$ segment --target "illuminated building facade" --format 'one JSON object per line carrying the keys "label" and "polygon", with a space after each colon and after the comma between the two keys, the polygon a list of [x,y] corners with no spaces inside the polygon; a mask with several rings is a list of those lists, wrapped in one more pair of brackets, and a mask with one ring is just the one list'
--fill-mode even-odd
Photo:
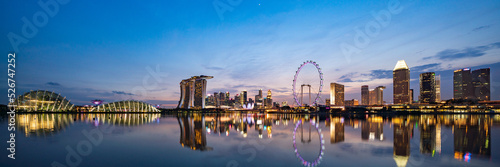
{"label": "illuminated building facade", "polygon": [[375,89],[370,89],[369,92],[369,105],[375,105],[376,103],[376,96]]}
{"label": "illuminated building facade", "polygon": [[381,86],[379,86],[374,89],[369,91],[370,97],[370,101],[369,105],[382,105],[384,104],[383,95],[383,90],[387,87]]}
{"label": "illuminated building facade", "polygon": [[419,80],[420,84],[420,94],[419,99],[420,103],[434,103],[436,100],[436,90],[435,73],[433,72],[428,72],[426,73],[421,73],[420,76]]}
{"label": "illuminated building facade", "polygon": [[330,86],[330,104],[328,105],[337,106],[343,106],[344,104],[344,85],[336,83],[331,83]]}
{"label": "illuminated building facade", "polygon": [[247,91],[246,90],[241,92],[240,101],[241,105],[247,104],[247,98],[248,100],[247,95]]}
{"label": "illuminated building facade", "polygon": [[241,104],[241,100],[240,102],[241,97],[240,94],[236,94],[234,97],[233,106],[238,107],[236,106],[241,106],[239,107],[243,106]]}
{"label": "illuminated building facade", "polygon": [[224,102],[225,100],[224,105],[228,105],[229,107],[230,103],[229,105],[230,101],[230,93],[228,92],[226,92],[224,100]]}
{"label": "illuminated building facade", "polygon": [[410,70],[405,61],[403,60],[399,60],[396,65],[393,71],[393,100],[394,104],[411,104],[410,94],[409,89],[410,91]]}
{"label": "illuminated building facade", "polygon": [[453,95],[454,99],[472,99],[473,95],[473,90],[471,73],[469,68],[465,68],[463,69],[455,70],[454,72],[453,81],[454,85],[453,83],[454,88]]}
{"label": "illuminated building facade", "polygon": [[226,105],[225,94],[223,92],[219,92],[218,95],[219,104],[220,106],[225,105]]}
{"label": "illuminated building facade", "polygon": [[435,102],[439,102],[437,103],[441,102],[441,77],[440,75],[436,75],[435,78],[435,84],[436,94],[436,98]]}
{"label": "illuminated building facade", "polygon": [[414,100],[414,89],[410,89],[410,100],[413,104]]}
{"label": "illuminated building facade", "polygon": [[483,69],[479,69],[472,71],[472,84],[474,88],[474,95],[477,100],[484,101],[489,101],[490,99],[490,95],[491,91],[490,86],[490,68],[487,68]]}
{"label": "illuminated building facade", "polygon": [[265,100],[265,108],[272,108],[273,106],[272,93],[270,89],[269,89],[267,93],[267,96]]}
{"label": "illuminated building facade", "polygon": [[[200,76],[194,76],[188,79],[182,80],[180,83],[181,96],[179,101],[178,108],[187,109],[200,109],[205,108],[205,101],[207,81],[205,80],[213,78],[213,76],[206,76],[202,75]],[[221,98],[214,93],[214,95],[216,99],[220,99]],[[220,100],[216,103],[220,104]]]}
{"label": "illuminated building facade", "polygon": [[361,88],[361,105],[367,105],[371,104],[369,102],[369,86],[367,85],[363,85]]}
{"label": "illuminated building facade", "polygon": [[281,104],[282,107],[288,106],[288,102],[287,101],[283,101]]}
{"label": "illuminated building facade", "polygon": [[261,109],[263,105],[263,100],[262,89],[259,89],[259,91],[258,95],[255,95],[255,108],[257,109]]}
{"label": "illuminated building facade", "polygon": [[23,94],[17,97],[15,101],[11,104],[16,106],[16,111],[35,112],[51,112],[70,111],[73,109],[74,105],[70,103],[70,100],[68,100],[60,94],[56,94],[56,93],[43,90],[39,90],[35,91],[31,91]]}
{"label": "illuminated building facade", "polygon": [[357,99],[353,99],[351,100],[347,100],[344,102],[345,106],[355,106],[359,105],[359,103]]}

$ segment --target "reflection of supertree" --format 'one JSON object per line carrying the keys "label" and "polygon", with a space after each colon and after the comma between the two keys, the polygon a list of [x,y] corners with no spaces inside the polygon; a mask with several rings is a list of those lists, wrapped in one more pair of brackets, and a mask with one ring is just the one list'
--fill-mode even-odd
{"label": "reflection of supertree", "polygon": [[324,155],[324,152],[323,152],[325,148],[324,145],[323,135],[321,133],[321,129],[319,129],[319,126],[315,122],[311,120],[310,123],[310,125],[315,127],[317,131],[319,136],[320,146],[320,150],[318,156],[314,161],[310,162],[303,159],[299,153],[297,148],[296,141],[296,133],[299,126],[301,126],[302,122],[302,120],[299,120],[296,125],[293,134],[293,145],[296,156],[300,159],[301,163],[305,166],[315,166],[319,165],[323,155]]}

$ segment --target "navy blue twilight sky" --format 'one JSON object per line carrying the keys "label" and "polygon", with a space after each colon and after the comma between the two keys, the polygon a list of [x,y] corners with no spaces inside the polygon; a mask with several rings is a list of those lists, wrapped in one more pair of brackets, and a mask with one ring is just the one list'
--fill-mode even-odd
{"label": "navy blue twilight sky", "polygon": [[[294,0],[193,0],[122,1],[40,0],[53,6],[38,5],[38,1],[1,1],[0,53],[7,57],[8,53],[16,51],[16,94],[39,89],[55,91],[68,98],[75,104],[90,104],[91,99],[101,99],[107,102],[130,99],[142,100],[156,104],[175,105],[179,98],[179,81],[195,75],[211,75],[215,78],[208,80],[207,92],[229,91],[232,96],[243,90],[247,90],[250,98],[256,95],[259,89],[272,90],[275,101],[292,103],[292,81],[296,70],[304,61],[313,60],[319,64],[324,76],[323,102],[329,96],[329,82],[337,82],[345,85],[345,99],[360,99],[360,85],[385,86],[384,98],[388,103],[392,102],[392,71],[398,60],[404,59],[411,70],[411,88],[415,89],[415,98],[418,98],[418,75],[423,72],[436,72],[442,79],[442,99],[452,99],[452,86],[453,70],[463,68],[491,68],[492,100],[500,100],[500,1],[494,0],[319,0],[312,1]],[[7,92],[7,76],[5,72],[0,81],[4,83],[0,91]],[[311,70],[298,74],[306,77],[318,75]],[[3,105],[7,103],[7,96],[0,96]],[[7,70],[7,61],[1,61],[1,65]]]}

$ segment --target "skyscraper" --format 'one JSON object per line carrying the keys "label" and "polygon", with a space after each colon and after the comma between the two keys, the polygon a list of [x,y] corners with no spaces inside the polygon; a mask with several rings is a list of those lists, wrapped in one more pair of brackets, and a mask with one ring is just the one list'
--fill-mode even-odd
{"label": "skyscraper", "polygon": [[396,65],[393,71],[393,94],[394,104],[411,104],[410,93],[409,91],[410,87],[410,70],[404,60],[399,60]]}
{"label": "skyscraper", "polygon": [[381,86],[379,86],[375,88],[373,94],[374,92],[374,104],[371,105],[382,105],[384,104],[383,95],[383,90],[387,87]]}
{"label": "skyscraper", "polygon": [[345,100],[344,105],[347,106],[358,106],[359,104],[358,100],[357,99],[354,99],[350,100]]}
{"label": "skyscraper", "polygon": [[243,104],[247,104],[247,91],[246,90],[241,92],[240,102],[243,106]]}
{"label": "skyscraper", "polygon": [[331,83],[330,86],[330,105],[341,106],[345,105],[344,104],[344,85],[336,83]]}
{"label": "skyscraper", "polygon": [[369,105],[369,86],[367,85],[363,85],[361,88],[361,105]]}
{"label": "skyscraper", "polygon": [[441,102],[441,79],[440,75],[436,75],[435,77],[435,81],[436,85],[435,83],[436,94],[436,98],[435,102],[439,102],[437,103]]}
{"label": "skyscraper", "polygon": [[420,76],[419,80],[420,84],[420,94],[419,99],[420,103],[431,103],[435,102],[436,98],[436,90],[435,73],[433,72],[429,72],[425,73],[421,73]]}
{"label": "skyscraper", "polygon": [[234,97],[234,106],[239,106],[237,105],[241,106],[241,98],[240,94],[236,94]]}
{"label": "skyscraper", "polygon": [[265,100],[265,104],[266,108],[272,108],[273,104],[272,95],[270,88],[267,93],[267,96]]}
{"label": "skyscraper", "polygon": [[263,102],[262,89],[259,89],[259,91],[258,95],[255,96],[255,105],[257,109],[263,108],[261,107],[264,106]]}
{"label": "skyscraper", "polygon": [[214,92],[213,97],[214,95],[214,105],[217,107],[221,106],[220,105],[219,93],[218,92]]}
{"label": "skyscraper", "polygon": [[490,92],[491,94],[490,87],[490,69],[488,68],[484,68],[486,69],[479,69],[472,71],[472,84],[474,88],[473,90],[475,98],[481,101],[485,101],[483,100],[489,101],[490,99]]}
{"label": "skyscraper", "polygon": [[230,93],[228,92],[226,92],[225,97],[225,105],[229,105],[227,106],[231,105],[229,104],[230,98]]}
{"label": "skyscraper", "polygon": [[413,104],[414,100],[414,89],[410,89],[410,102],[412,102]]}
{"label": "skyscraper", "polygon": [[454,88],[453,95],[454,99],[472,99],[473,95],[473,87],[471,81],[472,81],[470,69],[469,68],[466,68],[462,69],[456,70],[455,69],[453,78]]}
{"label": "skyscraper", "polygon": [[219,98],[218,96],[220,103],[221,107],[223,104],[224,106],[226,102],[225,99],[225,94],[222,92],[217,93],[219,94]]}
{"label": "skyscraper", "polygon": [[207,82],[206,79],[210,79],[214,77],[212,76],[206,76],[202,75],[200,76],[194,76],[188,79],[182,80],[180,83],[180,90],[181,90],[180,94],[181,96],[178,104],[178,108],[188,109],[193,108],[200,109],[205,107],[205,103],[206,91]]}
{"label": "skyscraper", "polygon": [[376,96],[375,89],[370,89],[369,92],[369,105],[376,105]]}

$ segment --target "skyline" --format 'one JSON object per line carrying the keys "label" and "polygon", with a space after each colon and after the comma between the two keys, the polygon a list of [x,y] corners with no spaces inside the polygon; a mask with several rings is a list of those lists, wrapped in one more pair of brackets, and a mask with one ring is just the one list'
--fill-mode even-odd
{"label": "skyline", "polygon": [[[386,86],[384,101],[392,103],[392,69],[397,61],[405,59],[410,69],[410,88],[419,93],[419,73],[434,72],[441,77],[441,92],[443,101],[453,97],[453,71],[462,68],[491,68],[491,100],[500,100],[500,75],[497,71],[500,67],[500,32],[498,28],[500,17],[500,2],[486,1],[444,1],[436,2],[414,1],[401,1],[401,12],[391,15],[391,21],[357,53],[347,56],[342,52],[341,43],[353,44],[353,39],[357,32],[355,27],[362,29],[375,18],[371,14],[387,10],[388,2],[355,1],[351,2],[256,2],[244,1],[234,6],[232,11],[226,11],[221,20],[211,1],[194,4],[187,2],[161,2],[155,5],[144,3],[138,4],[127,2],[121,4],[91,3],[71,1],[67,4],[60,5],[59,11],[54,17],[50,17],[46,26],[40,27],[37,34],[19,47],[16,78],[19,95],[30,90],[44,89],[61,93],[76,104],[91,104],[90,100],[101,99],[110,102],[130,99],[141,100],[151,103],[177,105],[180,95],[178,84],[183,79],[199,75],[215,76],[207,83],[207,93],[228,91],[233,95],[247,89],[249,97],[256,95],[259,89],[272,90],[274,99],[278,102],[284,101],[293,102],[291,86],[294,72],[301,63],[307,60],[317,61],[324,72],[325,84],[333,82],[345,85],[345,99],[361,99],[361,85]],[[42,10],[36,3],[3,2],[5,14],[1,18],[8,26],[0,27],[0,32],[6,36],[0,42],[0,50],[6,54],[14,50],[7,36],[10,31],[20,35],[23,24],[20,18],[25,17],[31,20],[33,13]],[[329,87],[324,85],[321,104],[329,97]],[[158,71],[160,75],[151,75]],[[128,9],[138,9],[133,12]]]}

